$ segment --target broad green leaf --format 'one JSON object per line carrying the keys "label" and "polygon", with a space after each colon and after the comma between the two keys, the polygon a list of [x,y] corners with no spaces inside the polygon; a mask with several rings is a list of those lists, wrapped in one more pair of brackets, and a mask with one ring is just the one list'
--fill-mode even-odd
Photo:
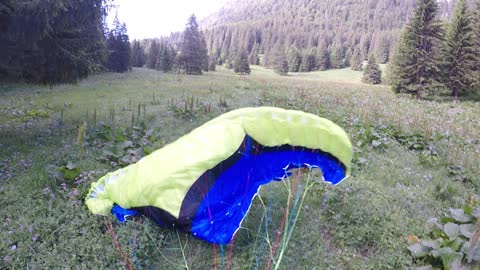
{"label": "broad green leaf", "polygon": [[444,225],[444,230],[447,235],[450,239],[457,237],[459,234],[460,228],[459,230],[459,225],[450,222]]}
{"label": "broad green leaf", "polygon": [[66,165],[66,169],[71,170],[75,169],[76,167],[76,165],[70,162]]}
{"label": "broad green leaf", "polygon": [[443,246],[446,247],[448,247],[455,251],[457,251],[461,249],[459,248],[463,245],[464,241],[462,239],[458,238],[453,238],[455,239],[446,240],[443,242]]}
{"label": "broad green leaf", "polygon": [[455,223],[456,220],[454,218],[448,217],[442,217],[441,219],[441,223],[445,224],[448,223]]}
{"label": "broad green leaf", "polygon": [[445,254],[452,254],[456,252],[451,249],[452,248],[446,247],[442,247],[444,248],[436,249],[431,251],[432,256],[436,258],[441,256]]}
{"label": "broad green leaf", "polygon": [[102,152],[104,156],[108,157],[115,156],[115,154],[111,151],[107,149],[102,149]]}
{"label": "broad green leaf", "polygon": [[441,239],[431,240],[423,240],[422,239],[421,244],[425,246],[433,249],[437,249],[440,248],[443,241],[443,239],[439,238]]}
{"label": "broad green leaf", "polygon": [[133,146],[133,142],[129,140],[126,140],[122,142],[121,145],[122,149],[132,148],[131,147]]}
{"label": "broad green leaf", "polygon": [[68,169],[68,167],[66,167],[62,169],[63,174],[64,173],[63,177],[67,180],[73,180],[78,176],[80,175],[82,169],[75,167],[72,169]]}
{"label": "broad green leaf", "polygon": [[153,151],[149,146],[145,146],[144,145],[143,150],[146,156],[147,155],[148,155],[152,153]]}
{"label": "broad green leaf", "polygon": [[460,231],[462,235],[469,239],[472,237],[476,227],[474,224],[464,224],[460,225]]}
{"label": "broad green leaf", "polygon": [[412,245],[408,247],[409,251],[411,252],[413,256],[417,257],[421,257],[427,255],[430,250],[431,249],[419,243],[416,244]]}
{"label": "broad green leaf", "polygon": [[150,141],[146,138],[144,137],[140,139],[140,145],[144,145],[143,146],[151,144],[150,143]]}
{"label": "broad green leaf", "polygon": [[463,209],[452,209],[451,207],[450,212],[451,214],[454,219],[459,222],[463,222],[462,223],[471,221],[471,218],[465,214]]}
{"label": "broad green leaf", "polygon": [[443,228],[440,224],[438,218],[429,218],[431,219],[427,220],[427,227],[429,230],[433,230],[434,228],[443,229]]}
{"label": "broad green leaf", "polygon": [[431,265],[428,265],[424,266],[415,268],[415,270],[432,270],[434,269]]}
{"label": "broad green leaf", "polygon": [[372,143],[373,146],[376,147],[380,146],[382,143],[381,141],[377,140],[373,140]]}
{"label": "broad green leaf", "polygon": [[473,210],[473,208],[471,206],[467,205],[463,207],[464,213],[470,215],[472,214]]}
{"label": "broad green leaf", "polygon": [[458,259],[456,259],[451,263],[450,268],[452,270],[469,270],[470,268],[469,266],[463,265],[462,266],[461,259],[456,258]]}
{"label": "broad green leaf", "polygon": [[463,257],[463,253],[457,252],[453,253],[447,253],[443,254],[440,256],[442,260],[443,264],[445,270],[454,270],[454,268],[451,268],[451,266],[456,260],[461,261]]}
{"label": "broad green leaf", "polygon": [[475,208],[472,213],[472,215],[476,218],[480,218],[480,208]]}

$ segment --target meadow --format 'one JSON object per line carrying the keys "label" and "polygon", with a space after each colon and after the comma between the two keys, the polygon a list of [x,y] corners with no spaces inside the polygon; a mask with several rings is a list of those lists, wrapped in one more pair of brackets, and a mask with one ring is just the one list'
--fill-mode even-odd
{"label": "meadow", "polygon": [[[109,73],[92,76],[75,84],[48,86],[21,84],[0,85],[0,268],[13,269],[120,269],[129,263],[136,269],[265,269],[270,263],[273,269],[404,269],[429,263],[426,258],[415,258],[408,247],[428,236],[428,219],[449,215],[452,209],[468,209],[478,206],[480,183],[480,103],[474,102],[419,100],[393,94],[386,85],[374,86],[361,83],[361,73],[347,69],[278,76],[270,70],[253,65],[251,76],[241,76],[221,67],[216,71],[200,76],[168,74],[146,69],[135,69],[127,73]],[[264,238],[263,229],[272,236],[277,232],[290,194],[287,183],[276,183],[262,189],[261,196],[255,200],[248,216],[237,235],[233,248],[213,246],[182,233],[162,228],[142,219],[120,224],[111,217],[96,217],[88,211],[83,201],[91,183],[106,173],[127,165],[174,140],[205,122],[229,110],[249,106],[273,106],[306,111],[334,121],[347,131],[354,146],[353,172],[351,177],[334,187],[319,182],[308,192],[290,240],[285,248],[281,264],[277,264],[278,254],[270,259],[271,243],[261,246]],[[270,226],[265,226],[266,208],[270,214]]]}

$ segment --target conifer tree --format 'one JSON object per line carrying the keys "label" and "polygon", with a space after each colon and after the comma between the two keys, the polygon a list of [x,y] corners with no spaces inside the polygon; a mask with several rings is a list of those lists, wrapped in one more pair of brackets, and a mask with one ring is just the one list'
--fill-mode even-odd
{"label": "conifer tree", "polygon": [[316,55],[316,65],[317,63],[316,69],[321,70],[321,71],[329,69],[331,67],[330,62],[330,55],[329,51],[325,45],[320,45],[317,50]]}
{"label": "conifer tree", "polygon": [[293,45],[289,47],[288,54],[288,61],[289,71],[292,72],[298,72],[300,68],[301,62],[301,58],[297,48]]}
{"label": "conifer tree", "polygon": [[199,30],[199,27],[195,15],[191,15],[186,25],[185,29],[183,33],[183,37],[180,48],[181,59],[180,66],[187,74],[192,75],[197,75],[202,74],[202,72],[205,68],[205,63],[207,55],[206,52],[206,48],[204,44],[204,39],[202,34]]}
{"label": "conifer tree", "polygon": [[227,58],[225,61],[225,67],[228,69],[233,69],[234,67],[234,60],[230,59],[232,58]]}
{"label": "conifer tree", "polygon": [[249,66],[247,52],[246,54],[245,50],[241,49],[236,58],[234,62],[234,71],[235,73],[244,74],[250,74],[251,71]]}
{"label": "conifer tree", "polygon": [[367,66],[365,68],[363,75],[362,81],[371,84],[380,84],[382,79],[381,80],[382,73],[378,64],[373,54],[371,54],[368,60]]}
{"label": "conifer tree", "polygon": [[383,64],[387,63],[389,60],[390,48],[388,40],[383,36],[381,36],[378,41],[376,50],[375,50],[377,62]]}
{"label": "conifer tree", "polygon": [[475,73],[474,69],[475,61],[475,39],[471,17],[466,5],[465,0],[458,0],[456,8],[453,17],[448,27],[446,42],[446,47],[444,52],[443,59],[445,61],[443,78],[446,84],[452,92],[452,96],[456,98],[463,92],[467,92],[473,84],[475,79]]}
{"label": "conifer tree", "polygon": [[474,89],[476,89],[477,93],[480,93],[480,1],[478,0],[477,0],[476,5],[476,6],[473,13],[474,33],[474,49],[476,53],[475,56],[474,68],[475,74],[476,79]]}
{"label": "conifer tree", "polygon": [[145,64],[146,58],[145,54],[144,49],[141,45],[141,44],[138,40],[134,40],[132,44],[132,47],[131,52],[132,50],[131,57],[131,65],[134,67],[143,67]]}
{"label": "conifer tree", "polygon": [[157,70],[160,70],[164,72],[170,72],[173,68],[174,56],[171,51],[174,49],[169,45],[168,44],[164,44],[159,51],[159,53],[157,65]]}
{"label": "conifer tree", "polygon": [[362,34],[360,41],[360,51],[364,60],[367,59],[370,52],[371,42],[371,36],[363,35]]}
{"label": "conifer tree", "polygon": [[202,70],[208,72],[209,70],[209,58],[208,51],[205,38],[204,37],[203,32],[200,32],[200,54],[202,61]]}
{"label": "conifer tree", "polygon": [[362,71],[363,58],[361,53],[360,50],[361,49],[356,48],[354,51],[351,62],[351,69],[357,71]]}
{"label": "conifer tree", "polygon": [[433,89],[438,71],[438,62],[436,58],[436,46],[441,39],[442,33],[440,25],[436,19],[438,5],[436,0],[417,0],[417,6],[414,13],[404,30],[400,39],[397,44],[396,50],[392,60],[389,65],[389,81],[394,91],[398,93],[409,93],[414,95],[419,99],[424,92],[429,92]]}
{"label": "conifer tree", "polygon": [[216,65],[217,59],[216,61],[215,57],[211,56],[209,58],[209,71],[216,71]]}
{"label": "conifer tree", "polygon": [[158,57],[160,50],[160,45],[158,40],[155,39],[151,41],[150,48],[148,52],[147,57],[146,64],[148,68],[152,69],[156,69],[157,67]]}
{"label": "conifer tree", "polygon": [[343,65],[344,67],[348,67],[351,66],[352,51],[351,48],[348,48],[346,51],[345,56],[344,54]]}
{"label": "conifer tree", "polygon": [[249,63],[252,65],[258,65],[260,64],[259,53],[259,47],[258,43],[255,43],[253,46],[252,50],[249,56]]}
{"label": "conifer tree", "polygon": [[123,72],[129,70],[131,66],[130,63],[131,53],[131,49],[129,39],[127,32],[125,23],[120,23],[117,17],[115,17],[114,22],[114,28],[109,33],[107,41],[107,49],[111,52],[106,63],[106,67],[110,70],[116,72]]}
{"label": "conifer tree", "polygon": [[35,1],[19,0],[2,0],[0,4],[0,78],[7,78],[11,80],[22,80],[50,84],[64,82],[74,82],[94,72],[102,70],[108,56],[105,44],[106,26],[102,23],[107,11],[108,0],[86,0],[82,1],[68,0]]}
{"label": "conifer tree", "polygon": [[284,47],[277,43],[273,50],[273,67],[275,72],[280,75],[284,76],[288,74],[288,63],[286,54],[283,48]]}
{"label": "conifer tree", "polygon": [[316,64],[316,58],[314,52],[313,53],[311,49],[306,49],[308,50],[305,50],[300,68],[300,71],[303,72],[309,72],[315,70]]}
{"label": "conifer tree", "polygon": [[345,51],[342,45],[338,45],[333,47],[332,48],[330,56],[330,66],[335,69],[339,69],[344,67]]}

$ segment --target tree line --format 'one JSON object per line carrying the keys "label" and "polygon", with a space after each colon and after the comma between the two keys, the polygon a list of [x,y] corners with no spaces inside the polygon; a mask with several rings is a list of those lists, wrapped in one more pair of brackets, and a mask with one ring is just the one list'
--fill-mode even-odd
{"label": "tree line", "polygon": [[49,84],[68,82],[75,82],[93,73],[104,71],[123,72],[135,67],[145,66],[166,72],[174,70],[191,74],[200,74],[204,71],[215,70],[215,61],[211,61],[204,36],[200,30],[194,14],[189,19],[180,43],[175,44],[166,39],[156,39],[148,41],[130,41],[125,24],[120,22],[116,16],[110,30],[105,22],[107,14],[115,9],[110,0],[85,0],[81,1],[65,0],[39,1],[17,0],[6,0],[0,4],[0,81],[22,81]]}
{"label": "tree line", "polygon": [[15,80],[21,79],[26,81],[46,83],[51,82],[71,82],[102,69],[102,64],[108,55],[105,48],[104,35],[105,28],[103,21],[109,8],[109,0],[86,0],[82,1],[66,0],[39,1],[17,0],[5,0],[0,5],[0,78],[4,79]]}
{"label": "tree line", "polygon": [[105,22],[107,14],[114,9],[111,0],[84,0],[80,1],[68,0],[34,1],[22,0],[5,0],[0,5],[0,80],[21,81],[50,84],[66,82],[74,82],[91,74],[107,70],[118,72],[122,72],[130,69],[130,44],[127,32],[126,25],[121,23],[115,18],[113,28],[109,30]]}
{"label": "tree line", "polygon": [[[203,21],[208,50],[217,59],[217,63],[230,65],[241,51],[245,50],[249,58],[249,64],[261,64],[267,67],[273,67],[277,66],[278,48],[282,48],[286,56],[290,72],[304,72],[337,68],[352,67],[365,60],[372,54],[379,63],[387,63],[394,48],[397,38],[416,5],[416,0],[393,1],[389,0],[372,0],[368,1],[354,0],[347,1],[341,0],[324,1],[320,0],[295,0],[283,1],[267,0],[263,1],[247,0],[230,1],[229,5]],[[452,14],[452,1],[441,0],[439,6],[439,18],[446,18]]]}
{"label": "tree line", "polygon": [[[134,40],[132,46],[132,55],[131,62],[134,67],[145,67],[165,72],[183,72],[189,75],[199,75],[205,72],[216,70],[217,60],[215,57],[209,54],[204,34],[200,29],[194,14],[188,20],[185,29],[182,34],[175,33],[170,37],[154,39]],[[242,74],[250,74],[250,69],[248,56],[242,49],[233,60],[226,65],[227,68],[232,69],[237,73]]]}
{"label": "tree line", "polygon": [[411,94],[419,98],[425,95],[437,94],[447,91],[454,97],[480,95],[480,1],[473,5],[468,5],[465,0],[458,0],[453,16],[450,21],[439,21],[437,15],[440,9],[436,0],[419,0],[413,15],[404,29],[401,35],[391,62],[388,66],[388,79],[390,84],[395,92]]}

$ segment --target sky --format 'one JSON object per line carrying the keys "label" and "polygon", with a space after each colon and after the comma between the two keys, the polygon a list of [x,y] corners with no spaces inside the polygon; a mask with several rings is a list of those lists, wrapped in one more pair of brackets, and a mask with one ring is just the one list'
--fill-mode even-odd
{"label": "sky", "polygon": [[[128,34],[131,40],[136,39],[150,38],[164,36],[168,35],[172,32],[183,31],[185,25],[189,16],[193,13],[200,19],[207,16],[221,8],[225,0],[114,0],[118,6],[118,16],[120,21],[126,23]],[[115,11],[111,11],[109,15],[108,21],[112,22],[115,15]]]}

